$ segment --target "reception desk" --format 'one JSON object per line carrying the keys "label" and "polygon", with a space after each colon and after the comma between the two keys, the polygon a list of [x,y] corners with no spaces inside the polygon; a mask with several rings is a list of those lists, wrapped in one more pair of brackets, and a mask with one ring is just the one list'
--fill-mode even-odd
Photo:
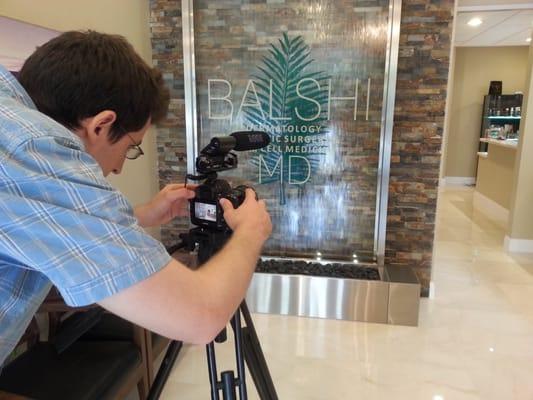
{"label": "reception desk", "polygon": [[476,184],[476,191],[474,197],[474,206],[477,208],[490,215],[502,225],[506,227],[509,212],[514,175],[514,167],[518,142],[517,140],[507,140],[487,139],[483,138],[479,140],[488,144],[488,148],[487,152],[478,152],[478,166]]}

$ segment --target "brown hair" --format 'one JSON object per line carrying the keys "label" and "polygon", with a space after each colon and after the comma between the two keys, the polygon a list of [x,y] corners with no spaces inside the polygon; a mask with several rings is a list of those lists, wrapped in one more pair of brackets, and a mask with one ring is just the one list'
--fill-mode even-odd
{"label": "brown hair", "polygon": [[70,129],[78,128],[81,120],[94,116],[104,110],[113,110],[117,116],[112,129],[110,140],[114,143],[127,133],[140,130],[151,117],[152,123],[157,123],[166,116],[169,100],[169,91],[165,86],[160,72],[146,64],[124,37],[91,31],[83,32],[72,31],[64,33],[41,46],[26,60],[19,74],[19,80],[34,102],[38,110]]}

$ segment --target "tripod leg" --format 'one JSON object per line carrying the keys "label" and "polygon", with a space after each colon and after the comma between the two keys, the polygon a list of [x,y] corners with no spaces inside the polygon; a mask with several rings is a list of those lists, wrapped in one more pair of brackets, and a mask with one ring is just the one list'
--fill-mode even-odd
{"label": "tripod leg", "polygon": [[277,400],[278,398],[264,355],[261,348],[260,343],[247,306],[245,301],[242,301],[240,308],[245,321],[246,327],[242,329],[245,360],[256,387],[261,400]]}
{"label": "tripod leg", "polygon": [[[177,357],[182,347],[182,341],[172,341],[169,346],[166,353],[162,363],[157,374],[153,384],[150,389],[147,400],[157,400],[160,396],[166,382]],[[152,362],[149,359],[148,362]]]}
{"label": "tripod leg", "polygon": [[217,372],[215,351],[214,346],[214,341],[206,345],[206,349],[208,362],[209,377],[211,388],[211,400],[219,400],[219,393],[217,385],[218,381],[218,377]]}
{"label": "tripod leg", "polygon": [[237,375],[239,390],[239,400],[247,400],[246,375],[244,364],[243,349],[243,343],[241,322],[239,309],[232,318],[231,323],[234,332],[235,342],[235,348],[237,368],[238,377]]}
{"label": "tripod leg", "polygon": [[235,387],[235,379],[233,371],[224,371],[221,375],[221,379],[223,395],[223,400],[235,400],[237,399]]}

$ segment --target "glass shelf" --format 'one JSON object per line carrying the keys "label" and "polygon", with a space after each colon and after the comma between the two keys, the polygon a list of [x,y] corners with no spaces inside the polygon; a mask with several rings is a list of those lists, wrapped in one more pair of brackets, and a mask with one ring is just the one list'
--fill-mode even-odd
{"label": "glass shelf", "polygon": [[503,140],[488,138],[480,138],[480,142],[485,143],[491,144],[495,145],[512,149],[516,149],[518,146],[518,139],[511,139]]}
{"label": "glass shelf", "polygon": [[510,120],[520,120],[521,118],[521,116],[487,116],[484,118],[493,119]]}

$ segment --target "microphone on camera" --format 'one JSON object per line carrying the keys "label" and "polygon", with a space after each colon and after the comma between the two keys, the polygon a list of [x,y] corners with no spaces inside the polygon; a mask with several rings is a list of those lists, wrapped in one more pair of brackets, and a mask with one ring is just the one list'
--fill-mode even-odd
{"label": "microphone on camera", "polygon": [[258,131],[241,131],[237,132],[234,132],[229,135],[235,139],[235,144],[233,150],[238,151],[246,151],[259,149],[267,146],[270,142],[270,136],[266,132]]}
{"label": "microphone on camera", "polygon": [[270,137],[266,132],[256,131],[238,131],[240,132],[235,132],[228,136],[218,137],[214,137],[206,147],[199,152],[203,155],[214,156],[228,154],[231,150],[240,151],[244,151],[260,149],[266,146],[270,143]]}

